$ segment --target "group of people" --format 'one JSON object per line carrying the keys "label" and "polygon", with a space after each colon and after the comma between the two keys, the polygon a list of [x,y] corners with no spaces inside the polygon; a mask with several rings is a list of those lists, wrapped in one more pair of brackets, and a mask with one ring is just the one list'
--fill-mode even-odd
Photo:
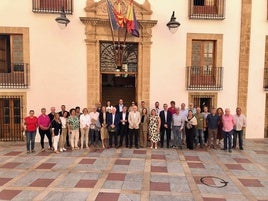
{"label": "group of people", "polygon": [[[71,150],[87,148],[90,146],[108,148],[119,148],[123,146],[130,148],[144,148],[149,147],[157,149],[159,144],[162,149],[164,146],[164,142],[166,142],[166,148],[176,148],[181,149],[185,143],[186,147],[191,150],[199,146],[210,148],[217,149],[224,138],[224,144],[223,149],[230,152],[236,147],[238,137],[240,150],[243,150],[243,130],[246,126],[246,118],[241,112],[241,108],[236,108],[236,115],[230,115],[230,109],[226,108],[224,113],[223,108],[212,108],[210,113],[207,107],[202,108],[196,107],[190,102],[188,109],[183,102],[180,107],[176,107],[175,101],[171,101],[169,106],[165,103],[161,110],[159,102],[155,102],[155,107],[150,110],[145,106],[145,102],[143,100],[138,107],[134,100],[128,108],[120,98],[118,102],[114,107],[109,100],[105,106],[97,105],[92,107],[90,112],[86,107],[80,113],[80,107],[73,108],[68,112],[63,104],[61,107],[61,111],[57,113],[55,107],[51,107],[50,113],[47,116],[45,107],[41,109],[41,113],[38,117],[34,116],[34,111],[30,110],[29,115],[24,120],[24,128],[26,135],[26,145],[28,153],[35,151],[35,139],[37,128],[40,135],[40,140],[42,151],[45,151],[44,146],[44,139],[46,135],[48,139],[49,148],[57,153],[64,151],[70,146]],[[173,132],[173,141],[171,138]]]}

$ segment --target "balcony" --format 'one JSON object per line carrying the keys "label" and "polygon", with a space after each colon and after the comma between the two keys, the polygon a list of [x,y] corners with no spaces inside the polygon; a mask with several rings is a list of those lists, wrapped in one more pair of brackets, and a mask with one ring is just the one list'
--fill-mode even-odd
{"label": "balcony", "polygon": [[72,14],[73,10],[73,5],[72,0],[32,0],[32,11],[35,13],[60,13],[62,10],[63,7],[65,12],[67,14]]}
{"label": "balcony", "polygon": [[11,64],[11,68],[10,72],[2,73],[0,73],[0,88],[11,88],[15,89],[20,88],[28,88],[29,84],[29,65],[25,63],[15,63]]}
{"label": "balcony", "polygon": [[225,0],[189,0],[189,19],[196,19],[215,20],[221,20],[225,19]]}
{"label": "balcony", "polygon": [[264,75],[263,86],[265,91],[268,91],[268,67],[265,67],[264,70]]}
{"label": "balcony", "polygon": [[215,91],[222,90],[223,67],[214,67],[206,66],[202,67],[196,66],[189,66],[191,67],[186,67],[186,89],[189,90],[198,90]]}

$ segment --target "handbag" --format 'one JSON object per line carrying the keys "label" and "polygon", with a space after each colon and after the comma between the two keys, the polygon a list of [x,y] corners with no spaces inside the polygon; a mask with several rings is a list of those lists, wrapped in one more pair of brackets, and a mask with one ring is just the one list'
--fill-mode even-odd
{"label": "handbag", "polygon": [[116,127],[113,127],[109,126],[108,128],[108,132],[116,132]]}

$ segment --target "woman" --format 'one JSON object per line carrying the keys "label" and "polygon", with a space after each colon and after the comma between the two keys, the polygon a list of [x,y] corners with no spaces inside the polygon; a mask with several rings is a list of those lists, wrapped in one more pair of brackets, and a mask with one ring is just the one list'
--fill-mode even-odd
{"label": "woman", "polygon": [[45,151],[44,146],[44,141],[45,135],[47,136],[49,143],[49,149],[52,150],[53,150],[52,140],[50,128],[51,123],[50,119],[48,115],[46,115],[46,109],[44,108],[41,109],[41,114],[38,118],[38,122],[40,138],[40,142],[42,149],[43,153]]}
{"label": "woman", "polygon": [[143,108],[141,114],[140,132],[139,134],[140,138],[140,145],[142,148],[146,148],[147,147],[148,131],[149,118],[148,116],[147,109],[145,108]]}
{"label": "woman", "polygon": [[189,110],[188,113],[187,117],[185,121],[185,125],[186,139],[187,148],[190,148],[188,149],[193,150],[194,146],[194,141],[196,130],[197,120],[193,114],[192,110]]}
{"label": "woman", "polygon": [[100,134],[101,134],[101,138],[102,148],[106,148],[106,145],[108,137],[107,122],[107,116],[108,112],[106,111],[106,107],[104,106],[102,106],[101,111],[99,115],[99,119],[101,127]]}
{"label": "woman", "polygon": [[69,136],[71,147],[72,150],[76,149],[80,149],[78,148],[79,132],[79,125],[80,123],[78,117],[76,116],[76,112],[74,108],[73,107],[70,111],[70,115],[67,120],[67,127],[69,132]]}
{"label": "woman", "polygon": [[54,118],[51,123],[51,127],[52,133],[53,143],[54,151],[55,153],[59,153],[58,148],[59,141],[62,130],[62,125],[59,114],[57,113],[55,113]]}
{"label": "woman", "polygon": [[[24,122],[24,128],[26,135],[26,142],[27,153],[34,152],[35,152],[35,142],[36,132],[38,125],[38,120],[36,116],[34,116],[34,110],[30,110],[29,112],[29,116],[25,117]],[[31,144],[31,148],[30,146]]]}
{"label": "woman", "polygon": [[80,126],[81,138],[80,143],[81,141],[81,149],[83,149],[84,145],[84,138],[85,140],[85,148],[88,149],[88,144],[89,140],[88,139],[89,131],[90,121],[91,123],[90,119],[90,116],[88,112],[88,110],[89,109],[85,108],[82,110],[82,114],[80,116]]}
{"label": "woman", "polygon": [[113,106],[111,105],[111,101],[109,100],[107,100],[106,105],[106,111],[110,113],[111,113],[111,110]]}
{"label": "woman", "polygon": [[149,118],[149,136],[151,143],[151,149],[153,148],[157,149],[157,144],[160,140],[160,129],[161,121],[158,115],[157,114],[155,109],[152,109],[151,112],[151,116]]}
{"label": "woman", "polygon": [[59,117],[61,118],[60,119],[62,124],[62,131],[60,136],[60,140],[59,145],[60,143],[59,147],[60,145],[60,152],[65,151],[66,151],[66,148],[64,147],[66,142],[67,131],[67,127],[66,123],[67,123],[68,112],[66,111],[65,110],[62,114],[64,115]]}
{"label": "woman", "polygon": [[222,144],[221,143],[222,138],[223,140],[222,127],[223,129],[222,117],[224,114],[223,109],[221,108],[217,108],[216,113],[219,117],[218,131],[217,133],[218,145]]}

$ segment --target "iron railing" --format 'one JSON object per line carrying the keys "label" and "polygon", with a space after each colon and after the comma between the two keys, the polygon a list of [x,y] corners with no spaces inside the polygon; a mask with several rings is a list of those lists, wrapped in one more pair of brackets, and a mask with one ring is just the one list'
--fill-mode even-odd
{"label": "iron railing", "polygon": [[225,19],[225,0],[189,0],[189,19],[200,19],[217,20],[221,20]]}
{"label": "iron railing", "polygon": [[223,72],[223,67],[219,67],[201,66],[203,67],[197,66],[188,66],[190,67],[186,67],[186,89],[189,90],[222,90],[223,86],[222,84]]}
{"label": "iron railing", "polygon": [[73,0],[32,0],[32,11],[35,13],[60,13],[62,10],[63,7],[65,12],[67,14],[72,14],[73,12]]}
{"label": "iron railing", "polygon": [[0,88],[28,88],[29,84],[29,64],[23,63],[14,63],[12,64],[9,72],[0,73]]}
{"label": "iron railing", "polygon": [[265,91],[268,91],[268,67],[265,67],[264,70],[264,75],[263,86]]}

